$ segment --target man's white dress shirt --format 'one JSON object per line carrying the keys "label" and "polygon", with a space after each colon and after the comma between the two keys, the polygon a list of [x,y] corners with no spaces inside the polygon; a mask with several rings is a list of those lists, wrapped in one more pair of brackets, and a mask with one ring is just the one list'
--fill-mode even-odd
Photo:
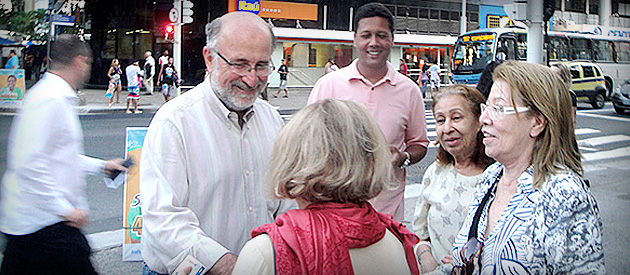
{"label": "man's white dress shirt", "polygon": [[54,74],[46,73],[42,80],[29,90],[25,97],[22,108],[14,119],[10,133],[8,147],[7,170],[3,176],[0,194],[0,231],[13,235],[23,235],[35,232],[47,226],[63,221],[62,217],[71,213],[74,208],[87,210],[88,206],[84,191],[85,182],[84,172],[99,173],[104,166],[104,161],[83,156],[83,136],[80,122],[74,108],[78,102],[77,94],[66,81]]}
{"label": "man's white dress shirt", "polygon": [[245,242],[251,238],[251,230],[260,225],[274,221],[275,216],[295,206],[295,202],[271,200],[265,178],[273,143],[282,127],[283,123],[277,111],[270,104],[258,99],[244,118],[245,122],[241,131],[236,113],[230,111],[221,103],[210,86],[207,80],[181,96],[163,105],[153,119],[146,135],[140,165],[140,190],[142,197],[143,230],[142,235],[142,256],[149,268],[160,273],[171,273],[189,253],[210,269],[221,256],[229,252],[239,253]]}

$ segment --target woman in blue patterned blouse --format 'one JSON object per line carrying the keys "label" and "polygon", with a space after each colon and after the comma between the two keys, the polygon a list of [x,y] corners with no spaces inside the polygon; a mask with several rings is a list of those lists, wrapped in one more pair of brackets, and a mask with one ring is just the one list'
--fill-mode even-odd
{"label": "woman in blue patterned blouse", "polygon": [[486,154],[497,161],[484,172],[465,221],[455,241],[453,253],[456,274],[605,274],[601,234],[602,227],[596,200],[582,179],[582,168],[572,120],[570,94],[558,76],[545,66],[523,62],[507,61],[496,68],[493,74],[494,83],[486,103],[481,105],[482,113],[480,118]]}

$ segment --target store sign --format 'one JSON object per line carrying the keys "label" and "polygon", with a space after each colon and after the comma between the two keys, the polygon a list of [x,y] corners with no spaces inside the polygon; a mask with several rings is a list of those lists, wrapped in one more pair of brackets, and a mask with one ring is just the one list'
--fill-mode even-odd
{"label": "store sign", "polygon": [[620,37],[629,38],[630,36],[630,28],[607,27],[606,26],[594,25],[589,25],[585,24],[583,25],[582,26],[582,31],[587,32],[592,32],[599,35],[607,36]]}
{"label": "store sign", "polygon": [[290,2],[270,1],[237,0],[232,0],[228,3],[230,12],[239,11],[250,12],[258,15],[263,18],[292,19],[307,20],[318,21],[318,5],[314,4],[294,3]]}
{"label": "store sign", "polygon": [[494,38],[495,37],[491,34],[482,34],[480,35],[467,35],[462,37],[462,41],[465,43],[470,42],[484,41],[493,40]]}
{"label": "store sign", "polygon": [[241,11],[254,13],[255,14],[259,14],[260,10],[260,1],[252,0],[238,0],[238,6],[237,11]]}

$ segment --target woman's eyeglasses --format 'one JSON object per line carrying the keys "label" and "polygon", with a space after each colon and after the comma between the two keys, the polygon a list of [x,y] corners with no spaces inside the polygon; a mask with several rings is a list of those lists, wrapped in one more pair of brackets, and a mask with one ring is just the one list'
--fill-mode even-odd
{"label": "woman's eyeglasses", "polygon": [[524,112],[529,111],[529,107],[515,107],[517,108],[510,107],[506,107],[501,105],[491,104],[486,105],[485,103],[480,103],[481,113],[488,111],[488,114],[491,119],[495,120],[501,118],[502,115],[505,115],[514,114],[518,112]]}
{"label": "woman's eyeglasses", "polygon": [[451,275],[472,275],[475,267],[474,262],[475,259],[479,259],[479,267],[481,266],[480,259],[480,255],[483,249],[483,243],[479,242],[476,238],[471,238],[462,248],[460,252],[460,257],[464,263],[463,266],[454,266]]}

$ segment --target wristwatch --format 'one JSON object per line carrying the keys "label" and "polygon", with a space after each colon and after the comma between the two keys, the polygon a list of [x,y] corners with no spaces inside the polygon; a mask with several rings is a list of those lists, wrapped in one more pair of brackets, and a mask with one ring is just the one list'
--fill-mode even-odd
{"label": "wristwatch", "polygon": [[411,164],[411,160],[410,155],[408,152],[405,151],[401,152],[404,154],[406,158],[405,159],[401,167],[406,167],[410,165]]}

